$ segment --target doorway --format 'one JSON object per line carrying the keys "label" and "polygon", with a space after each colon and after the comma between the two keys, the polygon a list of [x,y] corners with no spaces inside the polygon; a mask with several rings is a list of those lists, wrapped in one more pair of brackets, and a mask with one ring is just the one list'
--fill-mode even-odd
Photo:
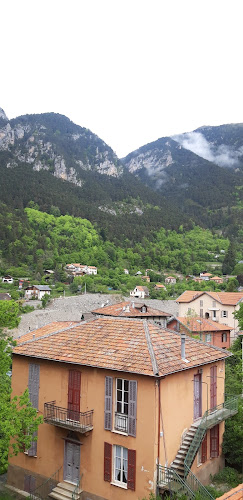
{"label": "doorway", "polygon": [[80,476],[80,445],[73,443],[69,441],[65,441],[64,460],[64,480],[70,482],[74,484],[77,484],[79,480]]}

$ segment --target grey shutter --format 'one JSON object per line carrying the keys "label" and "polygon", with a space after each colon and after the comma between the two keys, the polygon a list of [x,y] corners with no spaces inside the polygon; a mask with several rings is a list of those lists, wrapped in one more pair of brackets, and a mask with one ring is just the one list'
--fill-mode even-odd
{"label": "grey shutter", "polygon": [[111,377],[106,376],[105,379],[105,405],[104,422],[104,426],[105,430],[112,430],[112,396],[113,382],[113,378]]}
{"label": "grey shutter", "polygon": [[129,384],[129,394],[128,399],[129,397],[128,404],[128,434],[134,437],[136,437],[136,424],[137,404],[137,381],[131,381],[130,379]]}
{"label": "grey shutter", "polygon": [[[37,456],[37,441],[32,441],[31,444],[30,448],[28,450],[28,456]],[[33,437],[36,437],[37,436],[37,432],[34,432]]]}
{"label": "grey shutter", "polygon": [[30,400],[34,408],[38,409],[39,391],[39,383],[40,369],[40,365],[32,363],[30,363],[29,366],[29,380],[28,384],[29,394]]}

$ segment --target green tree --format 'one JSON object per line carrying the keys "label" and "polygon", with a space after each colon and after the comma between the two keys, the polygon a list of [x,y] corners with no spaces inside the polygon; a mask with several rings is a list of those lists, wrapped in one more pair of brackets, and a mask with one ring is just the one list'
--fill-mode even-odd
{"label": "green tree", "polygon": [[236,256],[235,246],[234,243],[231,242],[229,246],[228,251],[226,252],[222,267],[222,270],[223,274],[230,274],[232,273],[235,266]]}
{"label": "green tree", "polygon": [[20,319],[18,316],[19,311],[19,307],[18,303],[14,302],[14,300],[9,300],[11,301],[0,301],[0,328],[5,327],[10,328],[14,328],[18,326]]}
{"label": "green tree", "polygon": [[11,398],[11,384],[10,373],[12,360],[11,355],[13,345],[15,344],[11,338],[0,333],[0,474],[6,471],[8,463],[8,453],[11,456],[16,455],[26,449],[30,448],[31,442],[37,438],[33,437],[37,430],[40,423],[42,423],[42,416],[37,416],[37,410],[30,404],[28,389],[25,390],[23,394]]}

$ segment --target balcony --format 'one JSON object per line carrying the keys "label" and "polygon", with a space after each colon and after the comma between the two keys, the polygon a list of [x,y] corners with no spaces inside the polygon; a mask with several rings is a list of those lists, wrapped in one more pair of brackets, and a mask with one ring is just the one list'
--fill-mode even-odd
{"label": "balcony", "polygon": [[201,421],[200,425],[203,425],[205,429],[209,429],[213,427],[219,423],[234,415],[238,412],[238,408],[239,396],[233,396],[229,397],[225,394],[225,401],[219,405],[214,408],[208,410],[204,415]]}
{"label": "balcony", "polygon": [[92,430],[93,430],[93,415],[94,409],[83,413],[56,406],[55,401],[44,403],[44,422],[60,427],[78,432],[83,434]]}
{"label": "balcony", "polygon": [[128,416],[129,415],[116,412],[115,413],[115,424],[114,426],[115,430],[120,431],[118,432],[128,433]]}

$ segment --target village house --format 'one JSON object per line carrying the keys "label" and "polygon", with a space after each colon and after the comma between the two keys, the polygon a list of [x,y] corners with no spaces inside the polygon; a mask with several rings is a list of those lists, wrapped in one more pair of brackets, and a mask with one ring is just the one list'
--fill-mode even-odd
{"label": "village house", "polygon": [[60,322],[53,323],[21,337],[13,352],[12,386],[14,395],[20,394],[28,387],[32,404],[44,417],[44,423],[39,426],[37,440],[32,442],[31,448],[9,459],[8,484],[21,490],[30,491],[34,497],[41,496],[41,484],[45,484],[46,494],[54,488],[51,494],[55,498],[79,498],[83,500],[134,500],[149,496],[150,492],[162,492],[183,485],[185,492],[195,491],[210,480],[210,474],[215,474],[224,464],[222,453],[222,440],[225,419],[237,412],[237,398],[232,398],[224,402],[224,364],[229,352],[165,329],[152,322],[130,319],[105,317],[82,323]]}
{"label": "village house", "polygon": [[82,265],[78,263],[74,263],[66,265],[65,269],[67,273],[73,275],[73,276],[88,275],[97,275],[97,267],[95,266]]}
{"label": "village house", "polygon": [[147,287],[145,286],[136,286],[133,291],[130,291],[130,295],[131,297],[140,298],[144,299],[144,298],[149,296],[149,291]]}
{"label": "village house", "polygon": [[145,281],[150,282],[150,276],[146,275],[144,276],[142,276],[141,279]]}
{"label": "village house", "polygon": [[129,274],[129,270],[125,268],[124,269],[124,274],[128,275]]}
{"label": "village house", "polygon": [[133,301],[126,301],[115,304],[104,306],[93,311],[92,310],[92,314],[96,316],[106,316],[142,319],[151,320],[157,322],[162,326],[166,327],[167,320],[171,315],[167,313],[150,307],[144,303],[136,303]]}
{"label": "village house", "polygon": [[164,285],[160,283],[156,283],[154,287],[154,289],[158,291],[162,290],[166,290],[166,289],[165,285]]}
{"label": "village house", "polygon": [[167,276],[165,279],[165,284],[176,284],[176,278],[172,276]]}
{"label": "village house", "polygon": [[212,281],[218,284],[223,284],[223,279],[222,277],[214,276],[215,277],[211,277],[210,280],[211,281]]}
{"label": "village house", "polygon": [[8,293],[0,293],[0,300],[11,300],[11,295]]}
{"label": "village house", "polygon": [[25,298],[28,299],[37,298],[35,299],[41,300],[44,296],[45,294],[50,295],[51,291],[51,289],[49,286],[45,285],[30,285],[32,286],[28,286],[25,290]]}
{"label": "village house", "polygon": [[191,291],[187,290],[180,295],[176,301],[179,305],[179,311],[178,315],[180,317],[189,315],[193,312],[202,318],[210,319],[228,326],[231,328],[231,340],[237,337],[238,327],[238,321],[233,314],[238,310],[243,298],[243,292],[227,292]]}
{"label": "village house", "polygon": [[200,278],[205,281],[209,281],[207,280],[211,279],[212,275],[211,273],[203,272],[201,273],[200,274]]}
{"label": "village house", "polygon": [[3,277],[2,278],[2,283],[13,284],[14,282],[14,280],[12,276],[8,275],[7,275]]}
{"label": "village house", "polygon": [[172,329],[179,332],[183,332],[191,336],[197,336],[203,341],[221,348],[225,349],[230,347],[230,332],[232,328],[222,324],[216,322],[210,319],[201,318],[200,316],[196,317],[191,317],[179,317],[170,319],[167,324],[168,328]]}

